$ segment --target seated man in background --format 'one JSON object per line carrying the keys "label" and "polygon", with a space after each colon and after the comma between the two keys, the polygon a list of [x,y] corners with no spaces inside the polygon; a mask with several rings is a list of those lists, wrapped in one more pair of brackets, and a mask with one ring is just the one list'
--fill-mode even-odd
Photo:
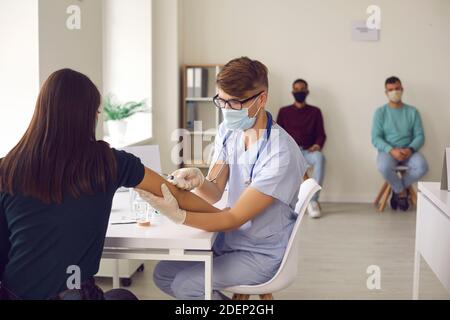
{"label": "seated man in background", "polygon": [[[309,165],[313,166],[313,171],[312,176],[322,187],[324,175],[324,165],[325,159],[321,151],[324,145],[326,138],[322,114],[319,108],[307,104],[306,99],[309,94],[308,83],[302,79],[298,79],[293,84],[293,94],[295,101],[292,105],[281,108],[278,115],[277,123],[287,131],[294,139],[300,148],[304,157]],[[321,211],[318,203],[319,195],[319,191],[313,198],[308,207],[309,217],[318,218],[321,216]]]}
{"label": "seated man in background", "polygon": [[[391,186],[393,191],[391,199],[391,206],[395,211],[398,207],[405,212],[409,207],[409,196],[408,187],[416,182],[427,173],[428,169],[427,163],[424,157],[418,152],[424,143],[424,133],[420,115],[416,108],[402,102],[403,87],[399,78],[395,77],[391,77],[386,80],[385,84],[386,94],[389,99],[389,103],[377,109],[374,117],[372,131],[372,143],[379,152],[377,162],[378,169],[385,179]],[[399,165],[403,165],[409,168],[403,177],[398,176],[394,168]]]}

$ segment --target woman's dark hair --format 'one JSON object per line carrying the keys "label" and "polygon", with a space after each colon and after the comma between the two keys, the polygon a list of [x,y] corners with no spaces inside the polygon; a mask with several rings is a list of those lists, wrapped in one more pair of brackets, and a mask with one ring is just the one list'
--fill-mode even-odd
{"label": "woman's dark hair", "polygon": [[19,142],[0,162],[0,192],[5,192],[13,195],[19,192],[25,196],[36,198],[47,204],[52,202],[61,203],[66,192],[77,198],[83,194],[93,194],[99,191],[106,191],[108,182],[116,179],[116,164],[114,155],[108,144],[102,141],[96,141],[95,134],[97,118],[101,101],[101,96],[97,88],[88,77],[78,72],[68,69],[63,69],[52,73],[43,85],[38,97],[33,117],[29,126],[24,135]]}

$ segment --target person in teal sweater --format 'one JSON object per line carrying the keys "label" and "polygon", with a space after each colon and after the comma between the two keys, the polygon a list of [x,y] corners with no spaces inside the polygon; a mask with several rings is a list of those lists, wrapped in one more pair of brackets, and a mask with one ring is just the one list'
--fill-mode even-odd
{"label": "person in teal sweater", "polygon": [[[409,206],[409,200],[408,187],[421,179],[428,171],[428,165],[425,158],[419,151],[424,144],[425,138],[420,115],[417,109],[402,102],[403,87],[399,78],[395,77],[390,77],[385,81],[386,94],[389,99],[389,103],[377,109],[374,116],[372,131],[372,143],[378,151],[377,165],[378,169],[384,178],[389,182],[392,187],[391,207],[395,210],[399,208],[404,211],[408,210]],[[395,167],[399,165],[403,165],[409,168],[404,176],[400,177],[396,174]]]}

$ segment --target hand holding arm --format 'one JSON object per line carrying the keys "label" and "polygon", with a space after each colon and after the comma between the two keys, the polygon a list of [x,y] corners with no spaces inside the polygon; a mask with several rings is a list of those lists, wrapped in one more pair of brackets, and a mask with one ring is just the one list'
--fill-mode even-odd
{"label": "hand holding arm", "polygon": [[179,208],[178,202],[165,184],[161,184],[161,190],[163,198],[155,196],[154,194],[139,189],[135,189],[141,197],[151,205],[155,209],[166,216],[176,224],[183,224],[186,218],[186,211]]}
{"label": "hand holding arm", "polygon": [[262,212],[273,203],[274,199],[252,188],[247,188],[239,199],[234,208],[228,208],[221,212],[213,212],[207,213],[186,211],[180,209],[175,199],[171,194],[166,185],[162,185],[161,189],[164,196],[160,197],[144,192],[137,190],[143,199],[147,201],[154,208],[174,222],[178,224],[183,224],[200,229],[211,232],[234,230],[255,217]]}
{"label": "hand holding arm", "polygon": [[163,195],[161,189],[161,185],[165,184],[172,194],[176,199],[179,204],[180,208],[191,211],[200,212],[219,212],[220,210],[216,208],[204,200],[193,193],[188,191],[181,190],[176,187],[164,179],[158,174],[147,168],[145,168],[145,173],[143,181],[138,185],[134,188],[150,192],[157,196],[161,197]]}

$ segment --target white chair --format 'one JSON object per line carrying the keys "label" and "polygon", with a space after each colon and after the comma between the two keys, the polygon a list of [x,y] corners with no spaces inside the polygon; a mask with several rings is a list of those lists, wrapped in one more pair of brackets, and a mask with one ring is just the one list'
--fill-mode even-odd
{"label": "white chair", "polygon": [[243,285],[235,286],[224,289],[224,291],[233,293],[233,300],[248,300],[251,295],[259,295],[261,300],[273,300],[273,292],[277,292],[290,286],[297,276],[298,272],[299,250],[299,227],[308,205],[314,194],[320,190],[321,188],[314,179],[308,179],[301,184],[295,209],[298,216],[290,237],[283,259],[278,270],[272,279],[262,284],[254,285]]}

